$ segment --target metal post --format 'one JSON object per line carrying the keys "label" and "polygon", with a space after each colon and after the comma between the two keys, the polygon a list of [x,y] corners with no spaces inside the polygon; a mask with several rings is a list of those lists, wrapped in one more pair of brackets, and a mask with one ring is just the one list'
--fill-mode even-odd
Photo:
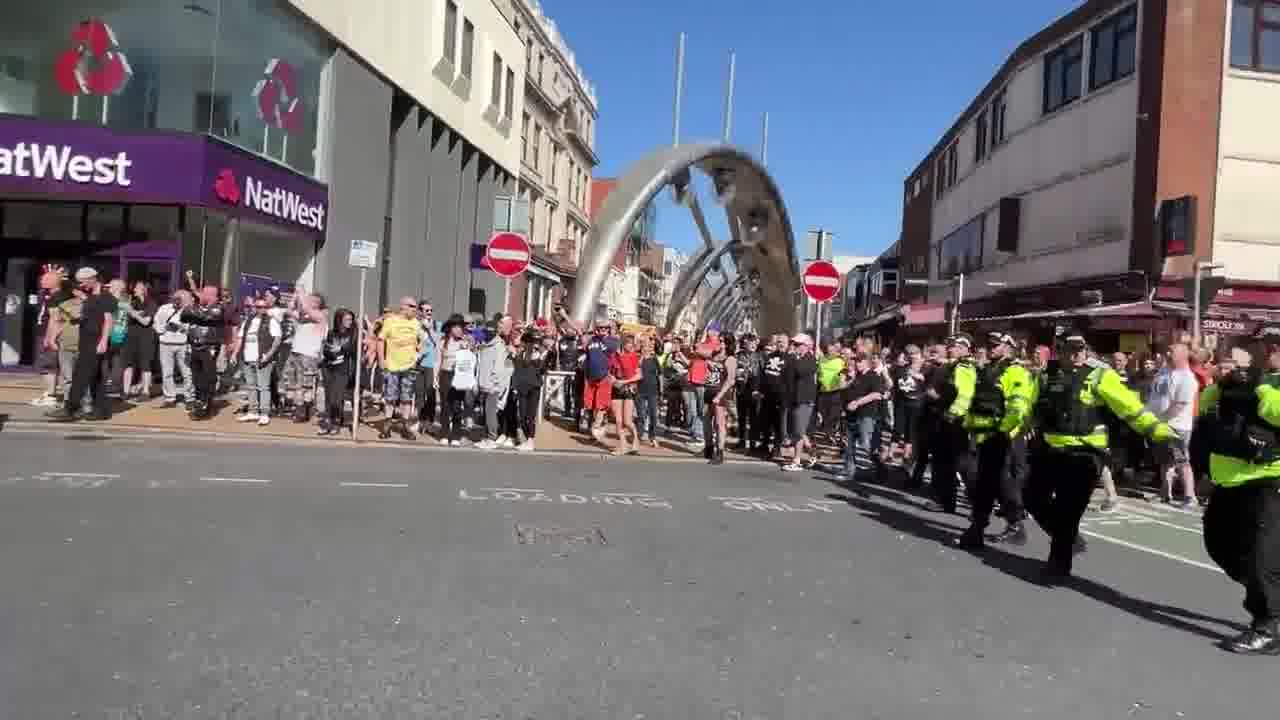
{"label": "metal post", "polygon": [[673,112],[673,146],[678,146],[680,139],[680,126],[684,70],[685,48],[686,35],[682,31],[678,37],[676,61],[675,94]]}
{"label": "metal post", "polygon": [[820,346],[822,342],[822,326],[823,314],[822,312],[823,306],[822,302],[816,305],[816,326],[815,330],[816,336],[814,341],[815,343],[815,348]]}
{"label": "metal post", "polygon": [[762,128],[762,136],[760,156],[761,166],[767,166],[768,144],[769,118],[769,112],[763,113]]}
{"label": "metal post", "polygon": [[356,324],[356,338],[355,349],[356,357],[353,405],[352,438],[358,441],[358,429],[360,424],[361,404],[361,379],[364,350],[363,345],[363,325],[365,317],[365,296],[367,268],[360,268],[359,309]]}
{"label": "metal post", "polygon": [[964,273],[959,273],[956,280],[955,306],[953,310],[951,321],[950,333],[954,335],[957,331],[960,309],[963,302],[964,292]]}
{"label": "metal post", "polygon": [[1194,269],[1193,330],[1193,348],[1199,348],[1201,339],[1201,318],[1200,295],[1201,295],[1202,267],[1197,262]]}
{"label": "metal post", "polygon": [[723,141],[728,144],[731,139],[733,99],[734,92],[736,57],[736,53],[730,50],[729,57],[729,63],[725,102],[723,132]]}

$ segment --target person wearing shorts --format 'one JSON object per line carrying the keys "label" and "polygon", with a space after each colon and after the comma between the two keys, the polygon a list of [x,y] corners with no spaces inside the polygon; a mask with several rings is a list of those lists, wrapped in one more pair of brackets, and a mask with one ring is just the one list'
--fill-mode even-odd
{"label": "person wearing shorts", "polygon": [[794,452],[792,461],[782,467],[784,471],[792,472],[799,471],[816,463],[816,458],[806,458],[806,452],[811,449],[808,432],[818,394],[817,381],[817,362],[813,352],[813,339],[808,334],[800,334],[792,338],[793,357],[788,366],[791,376],[789,386],[791,390],[791,407],[789,419],[790,434]]}
{"label": "person wearing shorts", "polygon": [[294,407],[294,422],[309,423],[315,404],[324,337],[328,334],[328,319],[324,311],[324,300],[320,295],[300,293],[295,296],[294,305],[289,312],[296,324],[291,352],[284,369],[284,385],[289,398]]}
{"label": "person wearing shorts", "polygon": [[383,394],[386,405],[386,417],[379,435],[383,440],[391,437],[393,424],[397,426],[402,437],[409,441],[417,437],[408,426],[412,413],[415,396],[416,367],[420,352],[424,331],[418,316],[418,301],[412,297],[403,297],[400,303],[400,313],[386,316],[379,332],[377,349],[379,364],[384,370],[383,385]]}

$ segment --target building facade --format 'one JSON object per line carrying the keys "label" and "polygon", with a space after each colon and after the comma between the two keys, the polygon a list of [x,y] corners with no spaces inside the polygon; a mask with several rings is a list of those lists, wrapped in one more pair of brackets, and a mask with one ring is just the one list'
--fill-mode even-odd
{"label": "building facade", "polygon": [[[149,281],[161,295],[185,284],[184,271],[243,296],[264,285],[302,286],[324,292],[332,306],[359,306],[359,273],[347,265],[351,240],[370,240],[379,244],[379,266],[370,270],[363,302],[370,313],[400,295],[428,296],[444,311],[500,309],[506,285],[475,258],[496,224],[497,198],[513,196],[520,165],[516,120],[523,111],[523,48],[512,24],[490,3],[465,4],[444,0],[389,0],[358,6],[333,0],[216,0],[161,4],[132,0],[74,0],[11,8],[0,31],[0,284],[24,310],[4,315],[2,363],[30,362],[35,308],[26,301],[42,264],[96,265],[105,276]],[[400,30],[408,25],[425,29],[410,36]]]}
{"label": "building facade", "polygon": [[[657,210],[655,204],[651,204],[637,220],[627,241],[621,244],[615,253],[609,269],[609,274],[597,302],[596,315],[620,322],[639,323],[641,297],[643,293],[652,294],[655,290],[656,274],[652,268],[642,274],[638,269],[628,281],[628,268],[638,268],[645,253],[656,245]],[[599,214],[608,196],[616,187],[619,181],[615,178],[596,178],[591,180],[590,195],[590,217],[594,220]],[[645,302],[645,317],[653,319],[653,301],[646,296]]]}
{"label": "building facade", "polygon": [[1181,283],[1199,263],[1216,262],[1230,280],[1218,303],[1246,296],[1260,310],[1280,308],[1280,210],[1264,197],[1280,180],[1280,144],[1263,119],[1280,110],[1280,60],[1271,50],[1280,40],[1280,4],[1270,0],[1090,0],[1021,44],[905,181],[898,270],[904,280],[928,280],[930,285],[902,285],[902,300],[952,301],[963,275],[962,318],[1010,315],[1082,298],[1081,293],[1101,292],[1103,304],[1154,297],[1173,302],[1182,301]]}
{"label": "building facade", "polygon": [[[513,27],[523,48],[524,80],[523,89],[524,103],[517,129],[519,136],[519,175],[514,201],[527,209],[527,233],[534,256],[529,277],[514,281],[507,312],[522,318],[550,317],[551,306],[561,301],[567,289],[572,287],[581,250],[591,227],[588,210],[591,173],[598,163],[594,140],[599,108],[594,88],[552,19],[546,15],[539,0],[495,0],[494,4]],[[515,292],[520,284],[526,285],[525,292]],[[555,297],[553,303],[541,299]]]}

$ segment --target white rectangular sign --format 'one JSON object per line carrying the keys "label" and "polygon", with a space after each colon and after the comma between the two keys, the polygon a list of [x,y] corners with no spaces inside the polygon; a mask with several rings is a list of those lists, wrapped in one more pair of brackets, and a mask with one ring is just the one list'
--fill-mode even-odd
{"label": "white rectangular sign", "polygon": [[371,269],[377,266],[378,247],[377,243],[363,240],[352,240],[349,258],[349,264],[351,267]]}

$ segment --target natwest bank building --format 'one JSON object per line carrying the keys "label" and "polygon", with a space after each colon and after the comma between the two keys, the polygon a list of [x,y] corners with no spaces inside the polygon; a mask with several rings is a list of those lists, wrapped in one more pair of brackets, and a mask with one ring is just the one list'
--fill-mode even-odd
{"label": "natwest bank building", "polygon": [[[42,264],[95,265],[105,277],[148,281],[161,296],[185,284],[184,270],[242,296],[263,285],[304,286],[325,293],[332,307],[358,305],[359,275],[346,265],[351,240],[378,242],[381,266],[371,271],[364,301],[373,309],[402,294],[428,298],[448,311],[499,310],[505,288],[500,277],[470,268],[469,249],[494,231],[495,206],[512,198],[520,148],[512,119],[521,116],[524,46],[515,29],[491,3],[400,3],[398,22],[389,26],[357,4],[332,0],[197,0],[177,3],[136,0],[65,0],[52,3],[19,3],[7,9],[0,27],[0,294],[0,365],[29,363],[34,351],[35,283]],[[402,42],[400,27],[422,28],[413,43]]]}
{"label": "natwest bank building", "polygon": [[[1228,286],[1209,309],[1207,330],[1228,332],[1280,310],[1280,206],[1273,197],[1280,186],[1280,139],[1270,121],[1280,110],[1280,60],[1270,50],[1280,39],[1280,27],[1269,21],[1277,4],[1252,0],[1210,2],[1139,0],[1089,0],[1021,43],[964,109],[904,183],[904,209],[899,251],[905,301],[940,307],[959,298],[960,326],[977,330],[986,326],[1024,328],[1032,336],[1060,323],[1082,321],[1096,332],[1098,349],[1138,349],[1191,324],[1181,285],[1202,262],[1220,265]],[[938,336],[946,324],[922,325],[916,331]]]}

